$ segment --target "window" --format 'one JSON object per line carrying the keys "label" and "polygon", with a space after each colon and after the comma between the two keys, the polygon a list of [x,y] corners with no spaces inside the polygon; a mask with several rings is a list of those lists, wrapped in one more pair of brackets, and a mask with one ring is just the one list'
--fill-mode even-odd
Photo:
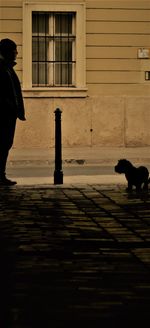
{"label": "window", "polygon": [[45,12],[33,12],[32,15],[32,86],[66,86],[70,87],[75,86],[75,14],[70,12],[66,13],[57,13],[53,12],[49,13]]}
{"label": "window", "polygon": [[[66,96],[68,90],[68,95],[75,95],[84,96],[86,91],[85,84],[85,30],[84,26],[85,18],[84,9],[85,9],[83,4],[61,4],[63,3],[56,4],[25,2],[23,20],[24,24],[23,39],[23,90],[41,91],[45,91],[47,95],[53,91],[53,96],[57,95]],[[63,93],[59,94],[62,89]]]}

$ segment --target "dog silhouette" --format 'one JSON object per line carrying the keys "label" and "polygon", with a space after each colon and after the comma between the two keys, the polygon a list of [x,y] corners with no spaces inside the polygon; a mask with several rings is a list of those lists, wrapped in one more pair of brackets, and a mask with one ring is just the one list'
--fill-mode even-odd
{"label": "dog silhouette", "polygon": [[128,191],[132,191],[133,187],[134,185],[136,189],[136,191],[140,191],[141,189],[146,190],[148,190],[148,185],[150,182],[148,169],[144,166],[135,167],[129,160],[125,159],[120,159],[115,167],[115,172],[119,173],[120,174],[124,173],[128,184],[126,190]]}

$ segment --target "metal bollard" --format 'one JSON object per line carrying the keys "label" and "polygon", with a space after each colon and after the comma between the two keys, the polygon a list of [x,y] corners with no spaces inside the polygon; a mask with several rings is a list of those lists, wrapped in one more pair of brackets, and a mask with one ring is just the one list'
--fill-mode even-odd
{"label": "metal bollard", "polygon": [[54,179],[54,184],[63,184],[63,179],[62,162],[62,153],[61,136],[61,115],[62,111],[58,108],[57,108],[54,113],[55,113],[55,162]]}

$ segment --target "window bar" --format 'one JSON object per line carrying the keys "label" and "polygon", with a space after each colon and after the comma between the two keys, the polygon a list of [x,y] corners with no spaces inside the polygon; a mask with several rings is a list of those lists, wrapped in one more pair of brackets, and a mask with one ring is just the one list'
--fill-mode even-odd
{"label": "window bar", "polygon": [[52,36],[53,42],[53,55],[52,59],[53,71],[53,79],[52,83],[54,87],[56,83],[55,82],[55,71],[56,67],[55,60],[56,55],[55,46],[56,37],[55,39],[55,15],[53,11],[53,29],[52,34],[53,32]]}
{"label": "window bar", "polygon": [[68,47],[67,51],[68,49],[67,56],[68,58],[67,59],[68,63],[67,64],[68,68],[67,66],[68,70],[67,74],[68,84],[68,88],[69,86],[69,22],[70,24],[69,17],[69,13],[68,15],[67,23],[68,25]]}
{"label": "window bar", "polygon": [[63,82],[62,69],[63,69],[62,66],[62,59],[63,61],[62,54],[63,47],[62,42],[62,26],[63,28],[62,23],[62,16],[60,13],[60,62],[61,60],[60,67],[60,81],[61,87]]}
{"label": "window bar", "polygon": [[45,36],[44,40],[45,52],[45,57],[44,55],[45,59],[45,64],[44,62],[45,70],[45,87],[47,84],[47,48],[46,50],[47,46],[46,31],[46,17],[47,19],[46,14],[45,12],[44,19],[45,27],[44,25],[45,29]]}
{"label": "window bar", "polygon": [[39,53],[39,24],[40,16],[38,11],[37,18],[37,33],[38,31],[37,40],[37,48],[38,46],[37,52],[38,54],[37,59],[38,63],[37,68],[37,83],[39,87],[39,78],[40,80],[39,73],[40,67],[39,60],[39,56],[40,58]]}

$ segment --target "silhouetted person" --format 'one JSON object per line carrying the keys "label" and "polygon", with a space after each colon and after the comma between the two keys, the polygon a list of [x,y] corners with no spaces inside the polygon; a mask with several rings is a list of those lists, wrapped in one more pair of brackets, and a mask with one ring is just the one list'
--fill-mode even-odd
{"label": "silhouetted person", "polygon": [[17,118],[23,121],[25,120],[25,114],[23,101],[20,83],[18,78],[13,68],[16,64],[15,62],[17,55],[17,47],[14,41],[7,39],[2,39],[0,42],[0,185],[13,185],[17,182],[9,180],[6,176],[6,167],[9,151],[12,146],[15,132],[16,122]]}

